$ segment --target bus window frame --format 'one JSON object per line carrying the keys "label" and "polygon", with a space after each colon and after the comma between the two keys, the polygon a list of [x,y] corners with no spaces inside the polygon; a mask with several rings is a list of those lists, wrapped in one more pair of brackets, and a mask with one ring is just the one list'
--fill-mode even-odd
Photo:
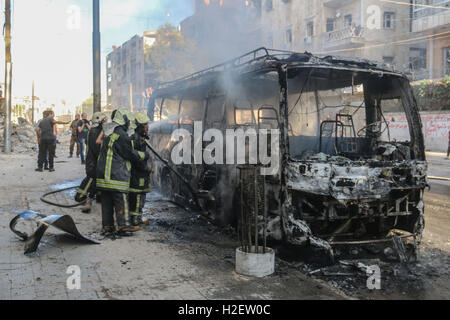
{"label": "bus window frame", "polygon": [[[219,126],[223,126],[224,122],[225,118],[226,120],[225,114],[227,98],[227,94],[220,94],[222,95],[217,95],[209,96],[204,99],[205,103],[204,118],[204,125],[211,128],[215,128],[215,124],[219,124]],[[211,104],[210,105],[211,100],[215,100],[213,99],[222,99],[222,103],[221,103],[219,108],[217,108],[221,113],[220,120],[216,121],[209,121],[209,120],[208,116]]]}
{"label": "bus window frame", "polygon": [[[233,105],[234,121],[234,125],[237,126],[255,126],[257,125],[257,121],[255,117],[255,109],[253,103],[249,97],[247,95],[245,98],[249,104],[251,108],[252,109],[238,109],[237,106],[237,102],[240,100],[236,98],[236,99],[233,100]],[[250,111],[252,116],[252,122],[250,123],[238,124],[237,119],[237,110],[243,110]]]}

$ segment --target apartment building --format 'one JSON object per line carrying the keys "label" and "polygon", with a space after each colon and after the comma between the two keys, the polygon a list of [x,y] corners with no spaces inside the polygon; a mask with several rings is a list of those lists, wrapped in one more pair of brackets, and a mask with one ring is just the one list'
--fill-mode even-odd
{"label": "apartment building", "polygon": [[144,110],[150,94],[153,83],[152,81],[153,77],[151,68],[145,61],[145,49],[152,46],[156,39],[156,31],[145,31],[143,36],[137,35],[121,45],[120,47],[113,47],[113,51],[107,55],[107,109],[127,108],[133,111]]}
{"label": "apartment building", "polygon": [[201,52],[205,53],[203,64],[202,68],[219,63],[252,50],[262,45],[260,30],[261,6],[263,0],[195,0],[195,13],[180,23],[182,35],[193,41]]}
{"label": "apartment building", "polygon": [[400,70],[409,70],[409,44],[402,44],[402,40],[408,37],[410,30],[410,23],[411,7],[408,0],[397,0],[393,2],[385,2],[377,0],[264,0],[262,6],[261,26],[265,45],[275,48],[296,51],[307,51],[320,54],[327,54],[368,59],[386,63],[394,66]]}
{"label": "apartment building", "polygon": [[413,0],[412,15],[412,35],[417,41],[411,45],[410,50],[411,65],[416,78],[421,79],[425,78],[434,79],[438,79],[450,74],[450,0]]}

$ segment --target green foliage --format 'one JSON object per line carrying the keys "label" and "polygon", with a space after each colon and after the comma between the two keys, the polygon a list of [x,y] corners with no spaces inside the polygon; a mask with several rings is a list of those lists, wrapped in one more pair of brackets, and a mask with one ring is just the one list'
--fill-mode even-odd
{"label": "green foliage", "polygon": [[450,110],[450,76],[448,76],[443,79],[438,81],[428,80],[423,80],[412,84],[413,90],[417,100],[419,107],[421,111],[433,111]]}
{"label": "green foliage", "polygon": [[180,31],[179,32],[175,26],[167,24],[160,27],[157,32],[155,43],[150,47],[146,47],[145,58],[146,62],[153,72],[153,80],[157,82],[164,82],[173,80],[194,72],[195,51],[196,51],[195,47],[191,42],[184,38]]}

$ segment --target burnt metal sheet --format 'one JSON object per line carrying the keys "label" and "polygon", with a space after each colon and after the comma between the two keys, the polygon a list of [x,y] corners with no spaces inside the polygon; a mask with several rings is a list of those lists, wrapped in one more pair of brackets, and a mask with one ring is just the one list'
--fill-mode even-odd
{"label": "burnt metal sheet", "polygon": [[[27,254],[32,253],[36,251],[43,236],[48,227],[52,226],[73,236],[73,237],[81,242],[89,244],[100,244],[100,242],[83,236],[78,230],[72,217],[68,215],[52,215],[48,216],[32,211],[25,211],[12,219],[10,226],[11,231],[21,238],[25,244],[24,253]],[[16,230],[16,225],[20,220],[29,221],[33,221],[37,223],[38,227],[35,233],[30,236],[24,232]]]}

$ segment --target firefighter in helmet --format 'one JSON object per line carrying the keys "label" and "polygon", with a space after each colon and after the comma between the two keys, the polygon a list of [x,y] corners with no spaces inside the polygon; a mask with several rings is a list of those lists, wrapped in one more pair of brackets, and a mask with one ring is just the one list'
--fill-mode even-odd
{"label": "firefighter in helmet", "polygon": [[[130,189],[129,204],[132,226],[140,226],[148,224],[148,221],[144,222],[142,218],[144,205],[145,205],[146,195],[150,190],[149,178],[151,171],[148,162],[137,161],[133,161],[132,165]],[[146,150],[146,140],[149,139],[148,134],[150,118],[144,113],[135,113],[136,128],[134,133],[131,137],[133,147],[136,151],[145,152]]]}
{"label": "firefighter in helmet", "polygon": [[118,234],[121,236],[129,236],[134,232],[139,230],[139,227],[131,226],[128,203],[128,199],[130,187],[131,169],[131,161],[147,161],[149,157],[149,153],[138,151],[133,149],[131,140],[128,133],[131,124],[132,114],[126,110],[119,109],[115,114],[113,120],[114,127],[112,133],[105,131],[105,135],[97,164],[97,189],[101,191],[102,213],[102,221],[104,233],[108,235],[115,234],[114,212],[115,211],[118,228]]}
{"label": "firefighter in helmet", "polygon": [[100,153],[101,145],[97,143],[98,138],[103,131],[103,124],[107,122],[108,118],[103,112],[98,112],[93,115],[91,129],[88,134],[87,140],[86,157],[86,171],[87,177],[82,183],[78,191],[76,200],[82,202],[87,196],[86,205],[81,211],[85,213],[91,213],[92,201],[95,197],[96,193],[96,176],[97,160]]}

